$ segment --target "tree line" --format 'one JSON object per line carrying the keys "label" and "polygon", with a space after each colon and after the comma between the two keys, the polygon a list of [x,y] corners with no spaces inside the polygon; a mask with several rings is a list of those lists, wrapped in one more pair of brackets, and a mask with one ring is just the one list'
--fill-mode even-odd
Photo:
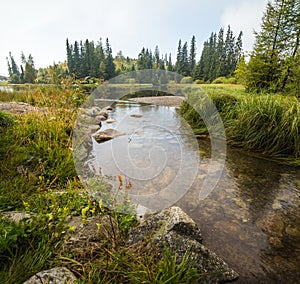
{"label": "tree line", "polygon": [[86,39],[84,43],[81,40],[79,43],[75,40],[74,44],[69,44],[68,38],[66,41],[67,62],[69,73],[74,75],[77,78],[83,78],[88,76],[100,78],[107,80],[115,76],[116,74],[114,59],[112,53],[112,48],[107,37],[104,47],[101,40],[96,44],[92,41]]}
{"label": "tree line", "polygon": [[14,58],[10,52],[8,57],[7,58],[8,69],[10,81],[12,83],[20,84],[18,83],[34,83],[37,75],[37,71],[34,66],[34,63],[33,58],[31,54],[26,58],[23,52],[21,54],[21,61],[22,63],[19,68]]}
{"label": "tree line", "polygon": [[[189,77],[200,82],[211,82],[220,77],[235,77],[238,83],[244,84],[249,92],[290,92],[299,93],[300,89],[300,0],[273,0],[268,2],[262,20],[260,31],[255,33],[255,43],[248,59],[242,52],[242,31],[236,36],[229,25],[226,31],[222,27],[218,33],[213,32],[205,42],[198,62],[197,59],[196,40],[194,35],[189,43],[179,40],[175,63],[172,63],[172,54],[162,54],[157,45],[153,52],[148,48],[143,47],[136,59],[125,58],[120,51],[115,58],[112,54],[112,49],[108,39],[103,46],[101,39],[96,45],[93,41],[85,40],[71,44],[66,40],[67,61],[65,68],[61,65],[53,68],[55,75],[62,71],[62,75],[71,75],[78,79],[88,76],[100,78],[107,80],[115,76],[129,71],[145,69],[159,69],[177,72],[185,77]],[[22,52],[20,68],[16,62],[10,52],[7,61],[11,83],[34,83],[39,72],[42,76],[46,82],[48,74],[45,69],[41,72],[35,69],[32,55],[25,57]]]}

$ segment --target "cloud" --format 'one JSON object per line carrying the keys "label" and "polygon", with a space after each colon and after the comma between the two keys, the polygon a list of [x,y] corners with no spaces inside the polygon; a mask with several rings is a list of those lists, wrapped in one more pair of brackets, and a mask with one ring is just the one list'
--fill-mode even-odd
{"label": "cloud", "polygon": [[254,35],[254,31],[259,31],[260,27],[261,20],[268,0],[258,0],[248,1],[242,0],[244,1],[237,1],[233,4],[229,5],[225,7],[223,15],[221,17],[221,24],[225,27],[230,24],[235,34],[238,34],[241,29],[244,35],[243,38],[244,50],[250,51],[252,49],[255,39]]}

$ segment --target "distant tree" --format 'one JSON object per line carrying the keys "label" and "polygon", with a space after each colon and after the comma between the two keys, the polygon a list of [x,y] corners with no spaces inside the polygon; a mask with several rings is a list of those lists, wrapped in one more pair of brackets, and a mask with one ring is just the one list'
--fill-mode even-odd
{"label": "distant tree", "polygon": [[[25,62],[24,77],[24,82],[33,84],[34,82],[35,84],[35,80],[37,77],[37,71],[34,66],[34,63],[33,58],[31,54],[29,54],[28,58]],[[25,56],[24,57],[25,59]]]}
{"label": "distant tree", "polygon": [[74,44],[73,55],[74,67],[73,71],[76,76],[79,77],[80,75],[81,62],[80,61],[80,54],[79,45],[77,41],[76,40]]}
{"label": "distant tree", "polygon": [[68,44],[70,43],[69,42],[67,38],[66,41],[67,57],[67,61],[69,73],[73,74],[75,71],[74,63],[73,52],[73,46]]}
{"label": "distant tree", "polygon": [[113,59],[111,46],[110,46],[108,38],[106,40],[105,58],[105,69],[106,77],[103,78],[107,80],[115,76],[115,65]]}
{"label": "distant tree", "polygon": [[218,34],[217,45],[216,49],[217,47],[216,53],[217,51],[217,57],[218,65],[216,69],[216,77],[218,77],[225,76],[226,74],[226,62],[225,64],[226,56],[226,52],[224,42],[224,29],[222,28],[221,27]]}
{"label": "distant tree", "polygon": [[218,77],[229,77],[233,75],[239,61],[240,57],[242,53],[242,32],[240,32],[238,37],[236,40],[231,29],[229,25],[227,30],[225,40],[224,39],[224,30],[222,27],[217,34],[212,32],[208,40],[204,42],[204,44],[200,60],[196,65],[193,75],[194,80],[201,80],[210,82],[214,81]]}
{"label": "distant tree", "polygon": [[154,52],[153,60],[154,62],[154,68],[158,69],[160,66],[160,54],[158,46],[156,46]]}
{"label": "distant tree", "polygon": [[9,75],[9,81],[12,83],[20,83],[20,75],[21,75],[18,67],[15,61],[13,56],[12,55],[10,51],[9,54],[9,58],[8,56],[7,60]]}
{"label": "distant tree", "polygon": [[195,67],[196,63],[196,41],[195,36],[193,36],[191,42],[190,48],[189,61],[189,74],[187,75],[191,76],[194,72]]}
{"label": "distant tree", "polygon": [[226,34],[225,45],[225,50],[226,54],[225,61],[226,75],[232,75],[236,67],[237,62],[235,50],[235,38],[231,29],[230,25],[229,24],[228,29]]}
{"label": "distant tree", "polygon": [[171,53],[170,52],[169,57],[167,68],[167,71],[173,72],[173,68],[172,61]]}
{"label": "distant tree", "polygon": [[178,44],[177,53],[175,67],[176,73],[177,71],[180,75],[181,74],[183,67],[183,63],[182,46],[181,40],[180,38]]}

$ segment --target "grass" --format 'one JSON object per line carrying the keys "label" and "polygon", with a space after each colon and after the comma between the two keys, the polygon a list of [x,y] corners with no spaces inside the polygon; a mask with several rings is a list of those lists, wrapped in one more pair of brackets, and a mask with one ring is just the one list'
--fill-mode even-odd
{"label": "grass", "polygon": [[[299,162],[300,148],[300,137],[299,133],[300,127],[300,103],[296,97],[271,94],[265,94],[257,95],[245,93],[242,87],[223,86],[221,85],[213,86],[201,85],[202,89],[207,92],[216,106],[223,121],[228,142],[235,146],[242,147],[247,150],[251,151],[260,152],[267,156],[280,159],[287,160],[296,164]],[[207,130],[202,119],[191,105],[184,101],[181,109],[181,113],[191,124],[195,131],[205,133]],[[197,90],[192,90],[188,96],[193,105],[202,104],[201,99]]]}
{"label": "grass", "polygon": [[[57,87],[41,87],[8,93],[0,91],[0,101],[22,101],[41,108],[45,108],[46,112],[36,112],[15,116],[5,112],[0,112],[0,158],[1,162],[0,173],[0,212],[16,210],[25,211],[31,216],[30,220],[26,220],[16,223],[0,217],[0,283],[11,284],[22,283],[39,271],[61,265],[70,268],[79,279],[77,283],[189,283],[199,279],[200,275],[186,264],[186,260],[181,263],[177,264],[175,256],[169,252],[165,253],[162,259],[158,260],[156,252],[150,254],[143,251],[135,251],[124,246],[124,239],[130,227],[136,224],[136,219],[134,215],[122,214],[110,211],[89,198],[88,194],[79,181],[74,166],[72,155],[72,133],[78,108],[86,97],[82,91],[71,88],[67,84]],[[71,229],[67,224],[68,216],[81,216],[83,221],[88,217],[103,214],[110,214],[116,221],[121,233],[120,239],[117,244],[112,240],[108,240],[103,249],[96,252],[93,258],[87,258],[69,254],[61,246],[64,235]]]}

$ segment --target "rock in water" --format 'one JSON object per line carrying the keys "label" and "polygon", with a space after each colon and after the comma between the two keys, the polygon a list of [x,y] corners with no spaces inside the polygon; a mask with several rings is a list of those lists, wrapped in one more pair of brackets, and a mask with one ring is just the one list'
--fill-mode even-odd
{"label": "rock in water", "polygon": [[57,267],[49,270],[46,270],[38,273],[33,276],[28,280],[23,283],[24,284],[46,284],[50,283],[61,284],[71,284],[75,283],[76,279],[76,278],[73,273],[66,268],[64,267]]}
{"label": "rock in water", "polygon": [[131,114],[133,115],[129,115],[134,118],[139,118],[143,116],[142,114]]}
{"label": "rock in water", "polygon": [[222,283],[231,282],[238,279],[238,274],[227,265],[222,259],[212,252],[202,244],[202,236],[199,228],[191,218],[183,211],[178,207],[171,207],[153,215],[148,216],[140,225],[130,230],[127,243],[131,246],[138,247],[142,247],[149,250],[149,252],[156,249],[161,256],[167,247],[171,252],[176,254],[176,260],[179,264],[183,259],[186,253],[188,253],[188,266],[196,268],[201,275],[202,272],[203,276],[199,279],[199,283]]}
{"label": "rock in water", "polygon": [[111,123],[115,123],[117,121],[114,119],[108,119],[107,118],[106,123],[111,124]]}
{"label": "rock in water", "polygon": [[99,132],[93,136],[98,143],[102,143],[106,141],[108,141],[114,138],[125,135],[125,133],[123,133],[114,129],[106,129],[106,130]]}

